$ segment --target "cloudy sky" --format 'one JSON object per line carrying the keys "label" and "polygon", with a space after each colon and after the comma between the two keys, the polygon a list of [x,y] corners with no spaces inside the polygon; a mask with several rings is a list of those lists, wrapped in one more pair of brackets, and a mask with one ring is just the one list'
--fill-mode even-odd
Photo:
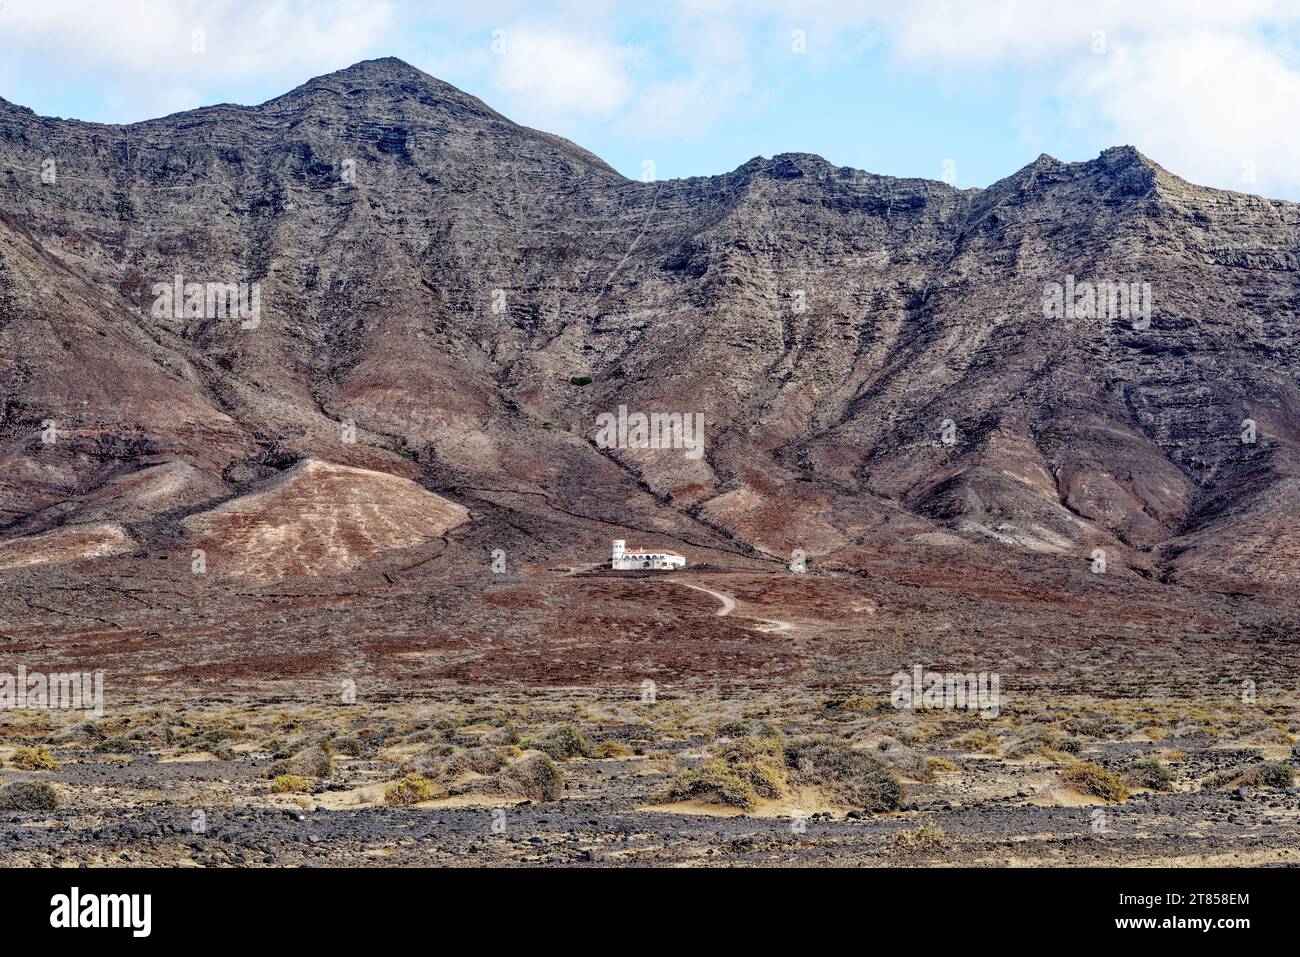
{"label": "cloudy sky", "polygon": [[1195,182],[1300,201],[1300,1],[1078,0],[908,0],[659,0],[653,2],[473,0],[0,0],[0,96],[45,114],[105,122],[128,122],[216,102],[260,103],[316,75],[371,57],[394,55],[481,98],[516,121],[566,135],[635,178],[650,159],[659,178],[723,173],[756,156],[792,151],[819,153],[835,163],[895,175],[948,178],[961,187],[986,185],[1046,153],[1068,160],[1090,159],[1107,146],[1132,143],[1158,163]]}

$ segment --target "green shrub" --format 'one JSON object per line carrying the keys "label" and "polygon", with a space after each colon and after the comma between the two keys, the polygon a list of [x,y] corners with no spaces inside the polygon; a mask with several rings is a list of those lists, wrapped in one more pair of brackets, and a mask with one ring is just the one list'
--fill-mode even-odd
{"label": "green shrub", "polygon": [[1171,772],[1157,760],[1145,759],[1134,762],[1125,773],[1125,780],[1130,786],[1145,788],[1158,791],[1165,791],[1171,789],[1173,778]]}
{"label": "green shrub", "polygon": [[0,786],[0,809],[18,811],[53,810],[60,806],[59,794],[50,783],[45,781],[13,782]]}
{"label": "green shrub", "polygon": [[716,749],[716,753],[731,769],[733,773],[752,788],[757,796],[765,798],[779,798],[788,792],[788,770],[785,766],[783,748],[779,737],[742,737],[730,741]]}
{"label": "green shrub", "polygon": [[432,787],[424,778],[417,774],[410,774],[401,780],[390,785],[385,791],[385,803],[394,806],[407,806],[428,800],[433,796]]}
{"label": "green shrub", "polygon": [[1061,771],[1058,776],[1060,782],[1073,791],[1102,798],[1108,801],[1117,802],[1126,800],[1129,795],[1128,787],[1121,778],[1097,765],[1089,763],[1079,763],[1071,766]]}
{"label": "green shrub", "polygon": [[575,757],[590,756],[591,752],[590,742],[577,727],[571,724],[564,724],[554,728],[545,739],[535,744],[537,749],[546,753],[556,760],[565,760]]}
{"label": "green shrub", "polygon": [[715,737],[726,738],[737,738],[749,736],[749,723],[739,719],[734,719],[718,726],[715,732]]}
{"label": "green shrub", "polygon": [[571,385],[578,386],[585,386],[591,384],[593,380],[591,376],[574,376],[569,379]]}
{"label": "green shrub", "polygon": [[14,767],[31,771],[46,771],[57,772],[61,767],[44,744],[33,747],[20,747],[16,750],[11,759]]}
{"label": "green shrub", "polygon": [[289,774],[284,774],[273,778],[271,789],[273,793],[305,793],[310,792],[312,785],[311,779],[301,776]]}

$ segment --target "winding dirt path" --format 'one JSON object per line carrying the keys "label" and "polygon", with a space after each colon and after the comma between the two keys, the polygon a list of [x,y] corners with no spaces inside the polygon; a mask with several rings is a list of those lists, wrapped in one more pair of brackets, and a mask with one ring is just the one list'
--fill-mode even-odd
{"label": "winding dirt path", "polygon": [[674,581],[671,583],[679,585],[708,594],[721,602],[723,607],[715,613],[719,617],[723,617],[728,615],[736,608],[736,603],[734,599],[725,594],[706,587],[681,581]]}
{"label": "winding dirt path", "polygon": [[[674,580],[672,583],[708,594],[722,603],[722,608],[715,613],[719,617],[729,616],[735,609],[737,604],[735,599],[725,593],[700,585]],[[757,618],[752,620],[762,623],[753,630],[766,633],[788,631],[793,629],[793,623],[777,619],[765,619]]]}

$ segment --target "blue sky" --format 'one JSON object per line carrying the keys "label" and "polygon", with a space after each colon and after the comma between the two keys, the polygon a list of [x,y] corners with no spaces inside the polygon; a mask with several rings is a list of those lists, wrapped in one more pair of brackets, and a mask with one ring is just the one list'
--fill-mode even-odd
{"label": "blue sky", "polygon": [[838,164],[894,175],[952,179],[958,187],[985,186],[1046,152],[1065,160],[1089,159],[1108,146],[1127,143],[1194,182],[1300,201],[1300,3],[1290,0],[1029,2],[1022,0],[875,2],[871,0],[660,0],[656,4],[509,0],[445,3],[381,0],[0,0],[0,95],[44,114],[125,123],[214,102],[260,103],[312,77],[370,57],[395,55],[483,99],[518,122],[566,135],[634,178],[651,159],[658,178],[724,173],[755,156],[794,151],[817,153]]}

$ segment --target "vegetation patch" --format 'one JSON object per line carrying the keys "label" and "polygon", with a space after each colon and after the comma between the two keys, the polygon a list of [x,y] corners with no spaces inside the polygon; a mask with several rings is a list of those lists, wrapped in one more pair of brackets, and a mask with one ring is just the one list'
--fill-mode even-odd
{"label": "vegetation patch", "polygon": [[1125,771],[1125,780],[1130,786],[1144,788],[1157,791],[1166,791],[1171,789],[1173,780],[1171,772],[1157,760],[1150,759],[1138,760]]}
{"label": "vegetation patch", "polygon": [[534,751],[528,753],[501,771],[497,777],[498,784],[502,791],[537,801],[551,801],[559,799],[563,793],[564,781],[563,776],[548,754]]}
{"label": "vegetation patch", "polygon": [[1095,764],[1080,762],[1061,771],[1058,778],[1063,785],[1078,793],[1099,797],[1107,801],[1118,802],[1126,800],[1129,795],[1129,788],[1119,776]]}
{"label": "vegetation patch", "polygon": [[334,767],[332,750],[326,745],[316,745],[301,750],[288,759],[276,762],[271,767],[267,775],[272,778],[287,774],[316,778],[327,778],[333,773]]}
{"label": "vegetation patch", "polygon": [[23,781],[6,784],[0,787],[0,809],[15,811],[53,810],[59,807],[60,803],[58,793],[50,783],[45,781]]}
{"label": "vegetation patch", "polygon": [[431,784],[418,774],[410,774],[401,780],[390,785],[385,791],[385,803],[394,806],[407,806],[431,799],[433,793]]}
{"label": "vegetation patch", "polygon": [[57,772],[61,767],[46,746],[42,744],[35,747],[19,747],[12,756],[11,760],[14,767],[30,771],[44,771]]}
{"label": "vegetation patch", "polygon": [[597,745],[594,752],[595,757],[604,759],[628,757],[634,753],[633,749],[619,741],[612,739],[606,739]]}
{"label": "vegetation patch", "polygon": [[853,749],[845,742],[827,738],[810,738],[788,745],[785,750],[785,762],[797,782],[826,788],[839,803],[873,813],[895,810],[902,806],[903,788],[893,771],[883,762],[864,751]]}
{"label": "vegetation patch", "polygon": [[1237,787],[1254,787],[1285,788],[1290,787],[1293,781],[1294,772],[1291,766],[1285,762],[1277,761],[1246,765],[1216,773],[1201,783],[1204,790],[1216,790]]}
{"label": "vegetation patch", "polygon": [[531,744],[532,747],[545,753],[555,760],[562,761],[577,757],[586,757],[592,754],[591,744],[582,732],[574,724],[564,724],[553,729],[547,737]]}
{"label": "vegetation patch", "polygon": [[698,767],[679,773],[670,783],[656,803],[668,803],[692,800],[753,811],[757,804],[757,795],[751,784],[741,778],[732,767],[722,760],[713,760]]}
{"label": "vegetation patch", "polygon": [[939,825],[931,821],[925,821],[912,830],[902,830],[895,833],[893,839],[893,846],[900,848],[909,849],[938,848],[946,846],[945,834]]}
{"label": "vegetation patch", "polygon": [[778,798],[788,793],[788,769],[785,764],[783,748],[780,739],[773,737],[744,737],[729,741],[717,749],[718,755],[739,779],[749,785],[759,798]]}
{"label": "vegetation patch", "polygon": [[312,780],[306,777],[290,774],[282,774],[273,779],[271,789],[273,793],[305,793],[310,792],[312,785]]}

